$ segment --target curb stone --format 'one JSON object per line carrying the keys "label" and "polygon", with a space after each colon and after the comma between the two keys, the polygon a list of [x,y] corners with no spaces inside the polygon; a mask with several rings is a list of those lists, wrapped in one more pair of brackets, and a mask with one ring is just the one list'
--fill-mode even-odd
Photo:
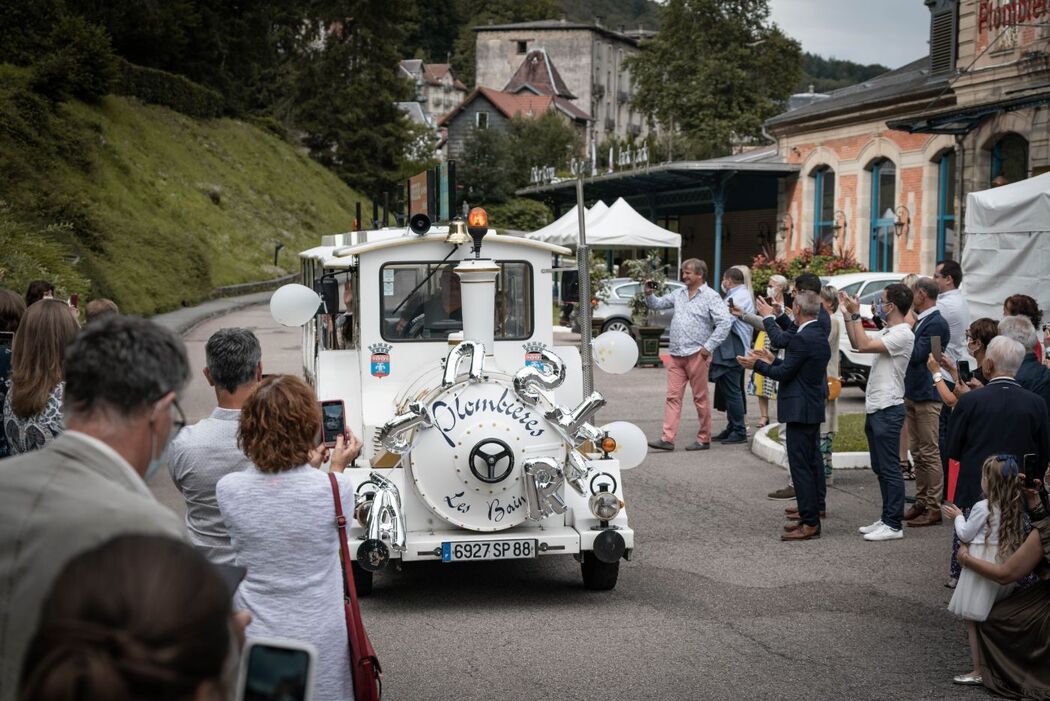
{"label": "curb stone", "polygon": [[[785,469],[788,467],[786,448],[780,443],[772,439],[767,435],[772,428],[780,426],[780,423],[772,423],[757,431],[751,445],[751,452],[761,459]],[[835,452],[832,456],[833,469],[870,469],[870,455],[866,452]]]}

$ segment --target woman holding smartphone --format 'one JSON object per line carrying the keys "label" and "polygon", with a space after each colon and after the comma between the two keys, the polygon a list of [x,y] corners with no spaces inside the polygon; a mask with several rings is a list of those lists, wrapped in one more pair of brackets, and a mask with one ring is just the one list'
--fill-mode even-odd
{"label": "woman holding smartphone", "polygon": [[319,651],[314,700],[354,699],[343,599],[343,584],[332,492],[328,476],[318,469],[328,457],[344,504],[354,504],[354,485],[341,472],[360,452],[361,442],[348,431],[337,438],[335,447],[329,450],[323,444],[321,410],[312,390],[298,377],[280,374],[263,380],[244,403],[240,416],[239,444],[254,466],[222,478],[217,485],[217,500],[231,537],[237,565],[247,568],[247,576],[236,593],[235,608],[248,610],[253,619],[247,630],[248,638],[284,638],[308,642]]}

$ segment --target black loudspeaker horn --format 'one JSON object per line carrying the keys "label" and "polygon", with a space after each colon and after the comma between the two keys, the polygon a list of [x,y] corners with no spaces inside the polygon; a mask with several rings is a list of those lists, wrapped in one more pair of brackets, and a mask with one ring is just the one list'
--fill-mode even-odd
{"label": "black loudspeaker horn", "polygon": [[409,218],[409,227],[412,232],[420,236],[424,235],[431,229],[431,220],[425,213],[416,213]]}

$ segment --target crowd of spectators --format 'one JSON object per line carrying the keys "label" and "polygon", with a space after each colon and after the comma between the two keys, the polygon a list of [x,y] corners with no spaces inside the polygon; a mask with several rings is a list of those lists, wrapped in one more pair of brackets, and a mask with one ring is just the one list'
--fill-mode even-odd
{"label": "crowd of spectators", "polygon": [[[259,339],[248,329],[221,329],[207,341],[204,377],[215,392],[216,407],[208,417],[188,428],[177,399],[190,378],[183,342],[151,322],[122,315],[109,300],[92,300],[82,329],[77,308],[54,298],[54,287],[38,281],[24,297],[0,289],[0,383],[4,421],[0,474],[0,570],[11,577],[0,593],[0,701],[89,698],[226,698],[244,636],[290,638],[313,643],[318,651],[317,698],[352,698],[335,518],[326,466],[347,504],[354,502],[353,485],[340,474],[358,455],[362,443],[348,430],[327,448],[323,442],[317,397],[303,381],[287,375],[264,377]],[[860,302],[808,274],[771,286],[767,297],[751,295],[748,271],[732,267],[722,278],[722,296],[706,285],[707,265],[693,259],[684,264],[686,288],[671,299],[647,298],[651,306],[675,306],[664,432],[653,448],[673,450],[685,385],[691,384],[701,427],[691,451],[742,441],[744,392],[766,397],[763,425],[771,414],[763,385],[780,389],[778,414],[792,414],[786,427],[798,506],[787,510],[783,541],[820,538],[837,423],[838,338],[844,331],[855,349],[875,356],[865,394],[865,431],[883,502],[878,520],[859,529],[866,541],[900,540],[908,527],[951,525],[950,610],[967,623],[973,669],[954,678],[958,684],[982,684],[1003,696],[1050,696],[1050,580],[1050,519],[1042,483],[1050,457],[1050,371],[1040,335],[1041,312],[1032,297],[1014,294],[1004,302],[1002,319],[968,319],[958,263],[941,261],[935,275],[888,286],[872,307],[882,330],[870,334],[860,326]],[[184,525],[154,500],[146,484],[165,462],[187,505]],[[714,380],[729,422],[722,435],[711,434],[707,380]],[[904,426],[916,481],[916,500],[907,511],[900,448]],[[221,573],[230,566],[247,570],[235,593]],[[730,356],[755,372],[751,377],[724,362]]]}

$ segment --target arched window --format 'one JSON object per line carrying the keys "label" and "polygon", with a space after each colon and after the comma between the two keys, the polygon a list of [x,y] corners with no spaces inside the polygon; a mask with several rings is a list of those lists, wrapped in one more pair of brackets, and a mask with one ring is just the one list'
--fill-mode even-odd
{"label": "arched window", "polygon": [[889,272],[893,270],[894,258],[896,183],[896,167],[892,161],[884,159],[874,162],[871,166],[871,197],[869,267],[872,272]]}
{"label": "arched window", "polygon": [[956,165],[955,151],[946,151],[938,161],[938,196],[936,261],[954,259],[955,228]]}
{"label": "arched window", "polygon": [[812,176],[814,183],[814,218],[813,249],[814,253],[819,253],[822,249],[833,248],[835,240],[834,216],[835,208],[835,172],[826,166],[821,166],[813,171]]}
{"label": "arched window", "polygon": [[[1029,145],[1025,138],[1015,133],[1008,133],[999,139],[991,148],[991,169],[989,183],[995,185],[1017,182],[1027,178]],[[1005,178],[1006,182],[995,182],[1000,177]]]}

